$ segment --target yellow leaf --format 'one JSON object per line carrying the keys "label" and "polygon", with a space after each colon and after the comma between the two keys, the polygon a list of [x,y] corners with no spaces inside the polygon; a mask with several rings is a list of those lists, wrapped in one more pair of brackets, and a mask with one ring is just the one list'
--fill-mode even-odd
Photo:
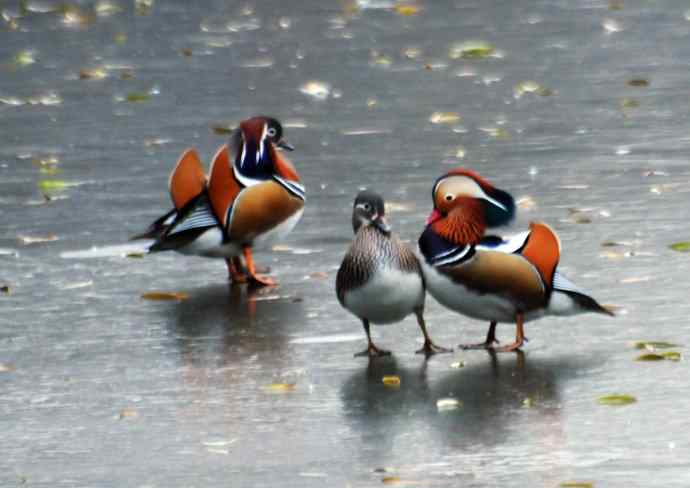
{"label": "yellow leaf", "polygon": [[150,292],[142,293],[141,298],[143,299],[156,301],[175,300],[181,301],[188,299],[188,294],[181,292],[171,292],[155,291]]}
{"label": "yellow leaf", "polygon": [[385,386],[390,387],[399,387],[401,383],[400,377],[396,375],[385,375],[387,376],[383,376],[382,381]]}

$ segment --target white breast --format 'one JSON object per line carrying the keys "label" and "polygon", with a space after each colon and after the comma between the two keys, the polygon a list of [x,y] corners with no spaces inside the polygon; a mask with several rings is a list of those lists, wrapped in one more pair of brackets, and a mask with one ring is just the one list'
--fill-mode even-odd
{"label": "white breast", "polygon": [[446,307],[470,317],[481,320],[504,322],[514,322],[517,310],[512,302],[500,296],[489,294],[480,294],[470,290],[462,285],[455,282],[438,272],[435,267],[429,265],[420,258],[428,292],[439,302]]}
{"label": "white breast", "polygon": [[389,268],[380,268],[366,284],[354,290],[347,292],[344,297],[345,307],[360,318],[365,318],[376,324],[386,324],[400,321],[415,310],[423,306],[424,302],[424,290],[421,277],[415,273],[409,273]]}

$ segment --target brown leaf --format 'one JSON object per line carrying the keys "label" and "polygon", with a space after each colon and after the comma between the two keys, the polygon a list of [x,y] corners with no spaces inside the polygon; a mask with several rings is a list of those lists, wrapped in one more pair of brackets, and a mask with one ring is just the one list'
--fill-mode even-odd
{"label": "brown leaf", "polygon": [[188,294],[183,292],[171,292],[155,291],[150,292],[142,293],[141,298],[144,299],[156,301],[175,300],[180,301],[188,299]]}

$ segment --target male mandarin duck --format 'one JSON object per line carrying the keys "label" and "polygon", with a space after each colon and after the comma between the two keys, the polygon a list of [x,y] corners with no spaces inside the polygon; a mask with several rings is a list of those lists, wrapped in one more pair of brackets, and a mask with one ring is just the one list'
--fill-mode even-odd
{"label": "male mandarin duck", "polygon": [[614,315],[557,271],[561,249],[560,242],[554,231],[544,223],[532,222],[529,230],[508,239],[485,234],[486,229],[508,224],[514,216],[515,204],[511,195],[494,187],[475,172],[464,169],[456,169],[440,177],[433,186],[432,196],[434,207],[419,241],[419,248],[424,257],[423,268],[427,289],[444,306],[473,318],[491,321],[485,342],[460,347],[494,349],[496,326],[498,322],[516,322],[516,342],[494,350],[504,352],[518,350],[525,340],[523,326],[524,322],[548,315],[563,316],[591,312]]}
{"label": "male mandarin duck", "polygon": [[379,348],[371,341],[370,324],[388,324],[400,321],[414,312],[424,337],[424,345],[417,353],[431,354],[450,351],[435,345],[428,334],[423,316],[425,297],[425,287],[420,265],[414,253],[393,234],[385,219],[385,205],[382,197],[373,192],[364,190],[358,194],[354,202],[352,221],[355,237],[341,264],[336,277],[336,291],[339,302],[361,320],[368,340],[368,348],[355,356],[377,357],[390,354],[390,352]]}
{"label": "male mandarin duck", "polygon": [[[231,137],[229,144],[221,147],[214,156],[207,178],[196,151],[192,148],[185,151],[170,175],[169,190],[175,208],[157,220],[142,234],[134,238],[156,238],[149,252],[173,250],[184,254],[225,258],[232,281],[241,282],[249,281],[258,285],[275,285],[273,278],[257,275],[252,253],[252,247],[266,245],[287,235],[294,227],[302,215],[305,201],[305,190],[293,165],[278,149],[293,150],[292,146],[282,139],[282,127],[278,121],[269,117],[258,116],[242,121]],[[244,255],[248,277],[244,273],[239,255]]]}

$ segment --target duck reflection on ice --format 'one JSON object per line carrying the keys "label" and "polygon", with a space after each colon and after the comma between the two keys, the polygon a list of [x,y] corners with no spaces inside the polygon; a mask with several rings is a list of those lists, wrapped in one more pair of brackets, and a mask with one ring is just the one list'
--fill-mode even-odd
{"label": "duck reflection on ice", "polygon": [[181,352],[185,364],[211,366],[238,365],[256,355],[260,355],[261,362],[265,367],[280,366],[279,362],[285,356],[284,351],[291,328],[303,323],[304,315],[300,297],[282,294],[280,289],[266,289],[252,290],[245,287],[231,286],[228,294],[228,286],[215,285],[190,291],[188,299],[179,303],[173,310],[169,325]]}
{"label": "duck reflection on ice", "polygon": [[[466,463],[468,472],[474,471],[470,464],[478,461],[474,456],[505,447],[527,445],[540,451],[532,453],[548,465],[559,465],[560,459],[550,458],[555,450],[565,443],[560,398],[561,383],[587,367],[582,359],[536,357],[532,362],[520,350],[516,356],[499,358],[493,353],[488,362],[483,353],[467,355],[472,363],[460,369],[439,371],[437,362],[424,363],[417,369],[402,368],[394,358],[370,362],[367,368],[352,375],[341,388],[341,395],[346,415],[361,437],[363,454],[373,467],[435,461],[424,457],[424,452],[443,452],[449,464],[456,467]],[[435,402],[448,396],[462,402],[459,409],[440,412]],[[381,382],[384,375],[400,376],[400,388],[392,389]]]}

